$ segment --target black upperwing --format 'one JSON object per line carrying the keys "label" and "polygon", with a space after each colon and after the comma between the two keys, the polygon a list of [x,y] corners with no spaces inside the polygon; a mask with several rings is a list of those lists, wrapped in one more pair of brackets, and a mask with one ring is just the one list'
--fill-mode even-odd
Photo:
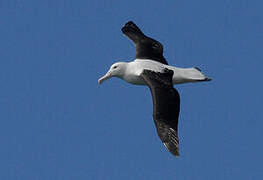
{"label": "black upperwing", "polygon": [[169,65],[163,56],[163,47],[161,43],[143,34],[143,33],[138,27],[138,26],[131,21],[130,21],[126,23],[124,27],[122,27],[122,32],[128,37],[132,40],[136,47],[136,58],[139,59],[148,59],[156,61],[165,64]]}
{"label": "black upperwing", "polygon": [[149,87],[151,91],[153,102],[153,116],[154,120],[157,130],[158,135],[165,146],[174,156],[179,156],[179,145],[178,130],[177,128],[178,124],[178,120],[180,108],[180,97],[178,92],[173,86],[172,81],[173,71],[166,69],[163,73],[155,72],[148,70],[144,70],[141,76]]}

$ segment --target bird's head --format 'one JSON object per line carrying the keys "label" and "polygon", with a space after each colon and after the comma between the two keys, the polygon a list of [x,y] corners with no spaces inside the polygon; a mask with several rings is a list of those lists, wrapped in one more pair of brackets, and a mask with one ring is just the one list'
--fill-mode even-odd
{"label": "bird's head", "polygon": [[104,81],[112,77],[120,77],[120,78],[124,75],[126,68],[127,63],[125,62],[116,62],[118,63],[114,63],[110,68],[107,73],[98,80],[99,85],[100,84]]}

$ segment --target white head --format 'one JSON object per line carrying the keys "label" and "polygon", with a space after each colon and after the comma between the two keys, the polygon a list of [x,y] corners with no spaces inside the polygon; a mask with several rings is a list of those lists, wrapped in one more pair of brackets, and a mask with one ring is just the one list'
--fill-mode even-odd
{"label": "white head", "polygon": [[114,63],[110,68],[108,72],[102,77],[98,80],[99,85],[100,84],[104,81],[112,77],[116,77],[123,78],[121,77],[125,74],[127,63],[125,62],[116,62],[118,63]]}

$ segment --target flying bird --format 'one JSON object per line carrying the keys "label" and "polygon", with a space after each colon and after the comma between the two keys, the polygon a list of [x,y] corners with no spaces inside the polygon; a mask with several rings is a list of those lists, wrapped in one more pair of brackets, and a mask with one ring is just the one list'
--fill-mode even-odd
{"label": "flying bird", "polygon": [[178,91],[172,86],[175,84],[187,83],[191,82],[210,81],[211,79],[205,76],[200,70],[201,69],[195,67],[191,68],[180,68],[172,66],[169,66],[163,55],[163,45],[156,40],[145,35],[133,21],[129,21],[121,29],[124,35],[125,35],[135,44],[136,50],[136,56],[134,61],[128,62],[118,62],[113,64],[105,75],[98,80],[99,84],[112,77],[118,77],[129,83],[136,85],[145,85],[149,87],[152,95],[153,103],[153,117],[157,132],[157,133],[165,147],[175,156],[179,156],[178,120],[180,109],[180,97]]}

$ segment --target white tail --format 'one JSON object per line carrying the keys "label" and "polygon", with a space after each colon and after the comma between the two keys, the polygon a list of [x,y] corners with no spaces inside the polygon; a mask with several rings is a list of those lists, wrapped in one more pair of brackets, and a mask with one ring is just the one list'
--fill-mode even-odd
{"label": "white tail", "polygon": [[201,71],[200,69],[196,67],[192,68],[181,68],[173,67],[174,72],[173,79],[173,84],[177,84],[191,82],[208,81],[212,80],[211,79],[206,77]]}

